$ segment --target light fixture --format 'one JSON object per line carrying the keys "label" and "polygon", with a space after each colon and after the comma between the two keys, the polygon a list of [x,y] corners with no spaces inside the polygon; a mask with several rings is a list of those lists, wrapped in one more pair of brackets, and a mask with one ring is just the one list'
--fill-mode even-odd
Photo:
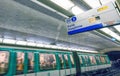
{"label": "light fixture", "polygon": [[87,50],[79,49],[78,51],[86,52],[97,53],[99,53],[97,51]]}
{"label": "light fixture", "polygon": [[[95,8],[101,6],[100,2],[99,1],[99,0],[84,0],[85,2],[93,8]],[[111,1],[114,2],[116,0],[100,0],[103,5],[104,4],[111,2]]]}
{"label": "light fixture", "polygon": [[38,43],[35,45],[38,47],[43,47],[45,45]]}
{"label": "light fixture", "polygon": [[30,42],[24,41],[19,41],[10,39],[6,39],[0,38],[0,41],[4,43],[11,44],[22,45],[33,46],[37,47],[50,48],[57,49],[64,50],[68,51],[66,50],[71,51],[77,51],[88,52],[97,53],[97,51],[94,51],[84,50],[76,48],[72,48],[64,46],[60,46],[52,45],[43,44]]}
{"label": "light fixture", "polygon": [[84,0],[85,2],[93,8],[95,8],[101,6],[98,0]]}
{"label": "light fixture", "polygon": [[55,12],[60,15],[66,18],[69,18],[67,16],[59,12],[58,12],[52,8],[44,4],[37,0],[30,0],[35,3],[48,9],[54,12]]}
{"label": "light fixture", "polygon": [[116,39],[115,38],[111,38],[112,41],[116,41]]}
{"label": "light fixture", "polygon": [[102,4],[105,4],[111,2],[111,1],[114,2],[116,0],[101,0]]}
{"label": "light fixture", "polygon": [[16,40],[8,39],[3,39],[3,43],[14,44],[16,43]]}
{"label": "light fixture", "polygon": [[52,46],[53,45],[44,44],[44,47],[47,48],[51,48]]}
{"label": "light fixture", "polygon": [[56,4],[65,9],[68,10],[75,5],[74,4],[74,3],[69,0],[49,0]]}
{"label": "light fixture", "polygon": [[3,39],[4,38],[0,38],[0,43],[2,43]]}
{"label": "light fixture", "polygon": [[17,41],[16,44],[21,45],[27,45],[27,42],[25,41]]}
{"label": "light fixture", "polygon": [[30,46],[36,46],[38,44],[31,42],[27,42],[27,45]]}
{"label": "light fixture", "polygon": [[104,29],[99,29],[102,31],[116,39],[120,41],[120,36],[116,34],[116,33],[112,31],[108,28],[102,28]]}
{"label": "light fixture", "polygon": [[77,6],[74,6],[71,10],[73,14],[77,15],[84,12],[84,11]]}

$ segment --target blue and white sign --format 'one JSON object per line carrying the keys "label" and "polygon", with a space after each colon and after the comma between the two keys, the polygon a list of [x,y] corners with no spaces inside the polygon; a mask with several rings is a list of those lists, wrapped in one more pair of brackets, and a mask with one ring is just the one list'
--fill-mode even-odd
{"label": "blue and white sign", "polygon": [[115,7],[112,2],[109,3],[104,5],[98,8],[93,9],[79,15],[71,17],[71,18],[66,19],[66,21],[68,29],[68,34],[71,35],[75,34],[89,31],[99,29],[104,27],[107,26],[113,25],[117,23],[120,23],[120,17],[119,12],[117,12]]}

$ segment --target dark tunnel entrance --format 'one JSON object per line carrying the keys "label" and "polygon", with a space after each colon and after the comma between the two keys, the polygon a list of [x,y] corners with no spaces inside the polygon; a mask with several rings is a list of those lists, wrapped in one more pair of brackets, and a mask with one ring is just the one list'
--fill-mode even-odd
{"label": "dark tunnel entrance", "polygon": [[112,51],[110,52],[104,53],[108,55],[111,61],[115,61],[120,60],[120,51]]}

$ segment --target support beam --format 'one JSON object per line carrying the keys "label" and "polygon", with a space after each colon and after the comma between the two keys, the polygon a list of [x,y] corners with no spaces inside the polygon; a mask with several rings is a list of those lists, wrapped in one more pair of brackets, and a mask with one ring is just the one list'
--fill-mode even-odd
{"label": "support beam", "polygon": [[91,7],[83,0],[71,0],[73,3],[85,11],[92,9],[92,7]]}

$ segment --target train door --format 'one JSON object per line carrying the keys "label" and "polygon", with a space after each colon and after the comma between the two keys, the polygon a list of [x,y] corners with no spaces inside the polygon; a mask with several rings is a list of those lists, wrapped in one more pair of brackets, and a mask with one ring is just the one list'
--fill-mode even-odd
{"label": "train door", "polygon": [[[109,57],[106,55],[105,58],[106,58],[107,66],[108,68],[112,66],[111,65]],[[119,60],[118,61],[119,63]]]}
{"label": "train door", "polygon": [[16,52],[15,62],[16,60],[15,64],[16,62],[15,67],[16,65],[15,70],[16,68],[15,75],[13,76],[24,76],[25,72],[25,53],[20,51],[21,52]]}
{"label": "train door", "polygon": [[26,74],[27,72],[26,76],[35,76],[35,62],[34,64],[35,60],[35,56],[33,55],[36,55],[32,52],[28,52],[26,55],[26,59],[25,57],[26,61],[27,64],[24,66],[27,66],[26,69],[27,67],[27,71]]}
{"label": "train door", "polygon": [[90,63],[91,70],[88,71],[93,71],[97,70],[97,63],[94,55],[89,55]]}
{"label": "train door", "polygon": [[58,55],[60,67],[59,70],[60,68],[59,72],[60,76],[66,76],[65,69],[65,65],[63,57],[63,55],[61,54]]}
{"label": "train door", "polygon": [[64,54],[63,56],[64,58],[65,66],[65,70],[66,76],[70,75],[71,74],[70,70],[71,72],[70,67],[70,62],[68,58],[68,54]]}
{"label": "train door", "polygon": [[39,64],[38,69],[39,67],[39,72],[37,72],[37,76],[59,76],[59,70],[57,69],[56,58],[55,54],[51,53],[40,53],[39,56]]}
{"label": "train door", "polygon": [[84,71],[87,72],[88,70],[89,64],[90,66],[88,55],[83,55],[82,58],[83,56],[84,64]]}
{"label": "train door", "polygon": [[97,69],[99,70],[100,69],[100,65],[101,63],[99,55],[96,55],[95,57],[97,64]]}
{"label": "train door", "polygon": [[105,60],[105,59],[103,55],[100,56],[101,65],[101,69],[104,69],[104,64],[106,63]]}
{"label": "train door", "polygon": [[74,67],[76,67],[74,62],[73,55],[71,54],[68,56],[71,64],[71,75],[76,75],[76,68]]}
{"label": "train door", "polygon": [[84,62],[83,59],[82,55],[79,55],[79,59],[81,68],[79,69],[81,69],[81,73],[85,72]]}

